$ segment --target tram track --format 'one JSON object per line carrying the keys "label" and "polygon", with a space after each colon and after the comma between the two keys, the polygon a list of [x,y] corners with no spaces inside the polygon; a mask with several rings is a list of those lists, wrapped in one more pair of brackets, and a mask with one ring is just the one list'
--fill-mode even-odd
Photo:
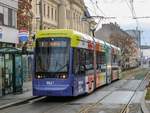
{"label": "tram track", "polygon": [[[116,89],[112,91],[111,91],[106,95],[95,103],[89,104],[90,105],[85,105],[85,107],[81,108],[79,112],[77,113],[88,113],[89,110],[95,107],[103,100],[109,96],[114,92],[118,90],[118,89],[123,87],[125,83],[126,85],[129,81],[127,79],[127,81]],[[138,89],[146,79],[149,73],[150,72],[148,72],[144,79],[143,79],[135,90],[128,103],[124,106],[120,112],[121,113],[127,113],[128,109],[128,107],[130,104],[133,98],[138,90]],[[56,106],[55,105],[46,110],[47,111],[41,112],[44,113],[49,113],[56,110],[64,108],[64,106],[70,104],[70,102],[67,102],[60,104]],[[36,103],[36,100],[33,100],[34,103],[35,101]],[[30,102],[31,103],[32,103],[32,101]],[[38,100],[39,102],[39,99]]]}
{"label": "tram track", "polygon": [[147,73],[145,77],[138,86],[135,90],[132,96],[129,101],[121,111],[120,113],[128,113],[128,109],[130,104],[131,104],[132,100],[136,94],[141,85],[145,82],[150,73],[150,71],[148,72]]}
{"label": "tram track", "polygon": [[[86,107],[81,109],[78,113],[88,113],[88,111],[96,106],[103,100],[107,97],[111,95],[112,93],[116,91],[124,85],[119,86],[121,87],[117,87],[119,88],[112,91],[99,100],[97,102],[90,106],[86,106]],[[127,81],[123,84],[125,84],[129,81]]]}
{"label": "tram track", "polygon": [[[146,76],[144,78],[139,84],[134,91],[134,92],[131,97],[127,104],[125,105],[124,106],[121,110],[120,113],[128,113],[129,109],[129,105],[131,104],[132,100],[136,94],[141,85],[143,84],[149,75],[150,71],[149,70],[146,74]],[[118,88],[112,91],[106,95],[101,99],[94,104],[89,106],[87,106],[81,109],[78,113],[88,113],[88,111],[94,108],[99,104],[102,102],[100,101],[102,101],[109,96],[114,92],[118,90],[120,88]],[[129,81],[127,81],[123,84],[125,84]]]}
{"label": "tram track", "polygon": [[[35,99],[28,101],[19,105],[19,108],[21,108],[25,109],[27,106],[27,108],[31,106],[35,106],[38,105],[39,107],[41,103],[41,106],[43,102],[46,103],[47,103],[46,109],[41,110],[41,112],[39,113],[58,113],[69,107],[73,106],[74,104],[75,106],[77,105],[79,106],[79,110],[78,108],[75,112],[72,113],[89,113],[90,110],[91,112],[91,109],[96,109],[98,105],[99,106],[103,106],[103,104],[101,102],[111,95],[113,92],[124,89],[126,84],[130,84],[130,81],[134,79],[130,79],[126,78],[123,82],[119,80],[118,82],[114,82],[114,83],[105,87],[100,88],[96,91],[93,93],[101,91],[103,92],[108,91],[105,96],[104,94],[102,97],[91,103],[86,103],[79,101],[75,102],[76,100],[84,98],[83,96],[75,97],[77,98],[72,98],[71,101],[67,99],[70,99],[68,98],[59,98],[59,100],[56,96],[56,98],[52,97],[52,98],[43,97],[39,97]],[[132,89],[128,89],[131,91],[135,91],[134,92],[131,96],[130,100],[129,101],[126,105],[121,106],[121,108],[119,112],[116,113],[127,113],[129,109],[130,106],[131,108],[130,103],[131,103],[133,98],[136,94],[146,79],[147,79],[149,72],[148,73],[144,75],[142,79],[140,79],[140,81],[137,85],[134,90]],[[11,109],[11,107],[7,110],[10,112],[17,108],[17,106],[13,106]],[[111,88],[113,88],[113,90],[108,90]],[[89,94],[88,97],[91,95],[93,94]],[[70,113],[68,112],[67,112],[64,113]]]}
{"label": "tram track", "polygon": [[[81,108],[79,112],[76,113],[87,113],[87,112],[89,109],[95,107],[98,103],[99,105],[99,102],[103,100],[117,90],[117,89],[115,91],[111,91],[101,99],[95,103],[91,103],[87,105],[84,106],[86,107]],[[56,110],[59,109],[63,108],[65,105],[70,105],[70,102],[66,102],[62,104],[61,104],[58,106],[51,108],[50,109],[45,111],[46,112],[41,112],[44,113],[51,113],[51,112]],[[125,84],[129,81],[127,81],[119,87],[118,88],[120,88]]]}

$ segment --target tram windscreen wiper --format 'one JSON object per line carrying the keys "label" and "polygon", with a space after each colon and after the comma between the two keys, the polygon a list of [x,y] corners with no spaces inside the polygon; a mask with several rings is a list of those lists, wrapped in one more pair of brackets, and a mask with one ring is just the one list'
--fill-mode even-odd
{"label": "tram windscreen wiper", "polygon": [[61,67],[57,70],[56,71],[56,72],[60,72],[62,70],[66,67],[67,67],[68,63],[67,63]]}

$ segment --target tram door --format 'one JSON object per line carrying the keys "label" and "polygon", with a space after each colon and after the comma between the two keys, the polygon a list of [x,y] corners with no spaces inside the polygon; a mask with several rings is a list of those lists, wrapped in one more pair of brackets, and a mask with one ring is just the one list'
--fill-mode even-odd
{"label": "tram door", "polygon": [[107,80],[106,80],[108,84],[111,83],[111,49],[109,48],[107,48],[106,58],[107,66],[107,72],[106,70],[107,76]]}
{"label": "tram door", "polygon": [[5,95],[13,92],[13,83],[12,79],[13,73],[13,58],[11,54],[5,54],[4,57],[4,69],[3,73],[4,77],[4,84],[3,85],[4,89],[4,93]]}

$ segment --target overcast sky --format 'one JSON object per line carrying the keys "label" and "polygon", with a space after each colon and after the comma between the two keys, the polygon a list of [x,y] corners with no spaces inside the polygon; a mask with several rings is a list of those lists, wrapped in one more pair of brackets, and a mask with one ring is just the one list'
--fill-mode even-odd
{"label": "overcast sky", "polygon": [[[116,19],[111,19],[103,20],[102,19],[101,24],[104,23],[117,22],[120,26],[121,28],[125,30],[128,29],[135,29],[137,25],[136,20],[134,19],[132,19],[132,15],[130,7],[131,6],[129,2],[130,0],[84,0],[86,5],[88,8],[92,16],[93,15],[97,15],[109,17],[116,17]],[[148,16],[150,17],[150,0],[133,0],[134,2],[134,7],[136,14],[137,17],[144,17]],[[143,31],[142,36],[142,44],[145,44],[150,45],[150,18],[144,19],[146,18],[142,19],[138,19],[138,29],[142,31]],[[96,1],[97,1],[97,5],[96,6]],[[99,10],[98,8],[99,6]],[[99,27],[101,27],[100,25]]]}

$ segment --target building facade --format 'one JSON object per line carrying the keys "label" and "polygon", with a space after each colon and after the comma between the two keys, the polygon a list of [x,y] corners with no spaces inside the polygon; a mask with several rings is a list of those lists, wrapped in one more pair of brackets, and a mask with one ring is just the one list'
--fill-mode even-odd
{"label": "building facade", "polygon": [[141,31],[137,30],[127,30],[125,31],[135,39],[137,43],[139,48],[140,48],[141,44]]}
{"label": "building facade", "polygon": [[100,39],[110,43],[110,39],[112,34],[115,33],[119,35],[124,35],[124,34],[120,28],[117,24],[110,23],[108,24],[102,24],[102,28],[101,28],[95,32],[96,37]]}
{"label": "building facade", "polygon": [[127,33],[127,32],[123,30],[115,23],[111,23],[109,24],[103,24],[101,29],[97,30],[95,34],[97,38],[98,38],[105,41],[110,43],[120,48],[122,52],[122,59],[121,57],[122,64],[122,68],[128,68],[133,67],[138,65],[140,57],[140,51],[136,38],[132,37],[134,36]]}
{"label": "building facade", "polygon": [[0,3],[0,34],[1,32],[0,39],[1,45],[2,47],[2,43],[6,43],[7,46],[7,43],[16,44],[18,41],[17,34],[18,36],[17,32],[18,34],[17,25],[17,14],[18,2],[15,0],[16,1],[10,0],[1,0]]}
{"label": "building facade", "polygon": [[[11,48],[15,47],[16,43],[18,43],[18,38],[17,21],[17,17],[18,1],[16,0],[0,0],[0,95],[1,97],[3,93],[5,94],[11,92],[12,90],[12,76],[13,70],[12,72],[13,59],[12,54],[7,53],[6,55],[5,52],[6,54],[5,50],[7,51],[8,49],[3,49],[6,48]],[[4,53],[4,54],[2,53],[3,51]]]}
{"label": "building facade", "polygon": [[84,2],[84,0],[42,0],[42,12],[40,10],[40,4],[41,6],[40,0],[32,0],[32,11],[33,15],[32,26],[32,33],[34,33],[40,29],[40,13],[42,13],[42,17],[43,22],[42,23],[43,29],[50,29],[54,28],[63,29],[73,29],[80,32],[90,34],[90,23],[86,21],[82,21],[82,19],[86,14],[87,9],[86,8]]}

